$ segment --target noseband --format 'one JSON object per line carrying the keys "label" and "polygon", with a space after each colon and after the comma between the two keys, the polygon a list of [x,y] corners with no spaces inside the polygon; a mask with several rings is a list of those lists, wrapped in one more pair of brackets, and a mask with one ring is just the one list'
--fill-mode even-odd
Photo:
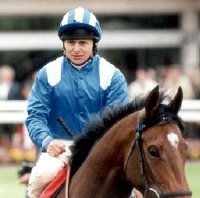
{"label": "noseband", "polygon": [[[155,182],[160,192],[159,194],[157,190],[156,190],[150,187],[148,181],[147,177],[145,173],[145,169],[144,167],[146,162],[143,154],[142,141],[141,135],[146,129],[151,127],[163,121],[167,122],[171,120],[175,120],[179,125],[180,128],[180,119],[177,114],[171,113],[173,112],[168,112],[164,111],[164,107],[161,106],[156,114],[150,117],[146,118],[142,120],[139,120],[139,115],[138,118],[138,126],[136,129],[136,131],[134,139],[128,153],[127,159],[125,160],[124,171],[126,172],[127,165],[134,148],[136,148],[138,155],[139,164],[140,168],[140,174],[144,181],[145,185],[144,198],[147,198],[149,194],[152,197],[154,194],[155,198],[170,198],[180,196],[192,196],[192,192],[190,191],[182,191],[168,192],[164,192],[161,190],[155,177],[152,178]],[[149,169],[151,172],[150,168]]]}

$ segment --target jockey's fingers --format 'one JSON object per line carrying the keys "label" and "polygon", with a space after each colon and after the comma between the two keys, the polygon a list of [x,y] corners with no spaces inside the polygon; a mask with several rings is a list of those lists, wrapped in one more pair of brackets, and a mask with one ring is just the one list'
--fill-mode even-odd
{"label": "jockey's fingers", "polygon": [[65,145],[64,141],[60,140],[52,140],[54,141],[50,142],[50,145],[58,147],[62,149],[66,148],[65,147]]}
{"label": "jockey's fingers", "polygon": [[47,153],[52,156],[56,157],[64,152],[65,152],[65,147],[64,149],[61,145],[61,147],[57,145],[49,145],[47,149]]}
{"label": "jockey's fingers", "polygon": [[58,146],[54,149],[60,154],[61,154],[66,151],[65,146],[66,145],[56,145]]}
{"label": "jockey's fingers", "polygon": [[57,157],[60,153],[58,151],[52,150],[48,149],[50,150],[47,150],[47,152],[50,156]]}

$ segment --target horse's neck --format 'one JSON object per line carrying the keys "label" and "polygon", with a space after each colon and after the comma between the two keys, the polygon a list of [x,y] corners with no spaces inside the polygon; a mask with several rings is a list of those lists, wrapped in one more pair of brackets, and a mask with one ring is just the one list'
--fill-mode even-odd
{"label": "horse's neck", "polygon": [[109,198],[110,197],[128,197],[127,192],[131,191],[131,187],[123,181],[124,172],[123,168],[123,164],[117,164],[118,162],[122,163],[123,159],[118,158],[123,158],[121,149],[122,147],[118,144],[119,149],[117,149],[115,144],[113,140],[106,142],[103,141],[98,144],[74,176],[71,181],[70,190],[71,194],[70,198],[77,197],[75,198],[83,197],[84,193],[84,198],[103,197]]}
{"label": "horse's neck", "polygon": [[90,172],[86,172],[85,168],[83,166],[82,170],[80,169],[75,175],[72,180],[70,187],[70,198],[82,198],[84,193],[84,198],[96,198],[100,197],[100,198],[104,197],[109,198],[118,197],[122,198],[125,197],[127,198],[131,189],[131,187],[127,184],[126,186],[122,179],[123,171],[121,168],[112,168],[106,169],[104,168],[96,170],[101,167],[95,167],[90,169]]}

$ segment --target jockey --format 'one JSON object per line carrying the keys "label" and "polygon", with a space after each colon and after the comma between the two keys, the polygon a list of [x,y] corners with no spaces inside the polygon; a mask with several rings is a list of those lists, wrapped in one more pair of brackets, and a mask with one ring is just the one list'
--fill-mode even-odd
{"label": "jockey", "polygon": [[93,115],[101,113],[106,106],[112,106],[128,102],[128,98],[127,85],[124,76],[118,68],[111,64],[102,57],[97,54],[97,46],[102,34],[100,25],[93,13],[79,6],[77,9],[71,10],[65,14],[60,24],[58,31],[58,35],[63,44],[63,56],[60,57],[41,68],[37,75],[29,96],[27,110],[28,116],[25,122],[30,138],[41,150],[41,154],[38,161],[33,169],[29,181],[28,188],[28,196],[31,198],[36,198],[55,176],[59,170],[63,168],[68,162],[68,157],[70,154],[69,145],[63,140],[69,140],[70,138],[64,129],[57,120],[60,116],[73,133],[74,138],[78,136],[83,132],[85,125]]}

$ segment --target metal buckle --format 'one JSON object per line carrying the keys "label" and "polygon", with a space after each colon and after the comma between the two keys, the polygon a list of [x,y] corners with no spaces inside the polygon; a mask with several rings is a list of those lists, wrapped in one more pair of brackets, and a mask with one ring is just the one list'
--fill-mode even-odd
{"label": "metal buckle", "polygon": [[[152,188],[147,188],[144,193],[144,198],[148,198],[148,196],[155,198],[160,198],[160,196],[156,190]],[[154,197],[154,195],[155,195],[155,196]]]}

